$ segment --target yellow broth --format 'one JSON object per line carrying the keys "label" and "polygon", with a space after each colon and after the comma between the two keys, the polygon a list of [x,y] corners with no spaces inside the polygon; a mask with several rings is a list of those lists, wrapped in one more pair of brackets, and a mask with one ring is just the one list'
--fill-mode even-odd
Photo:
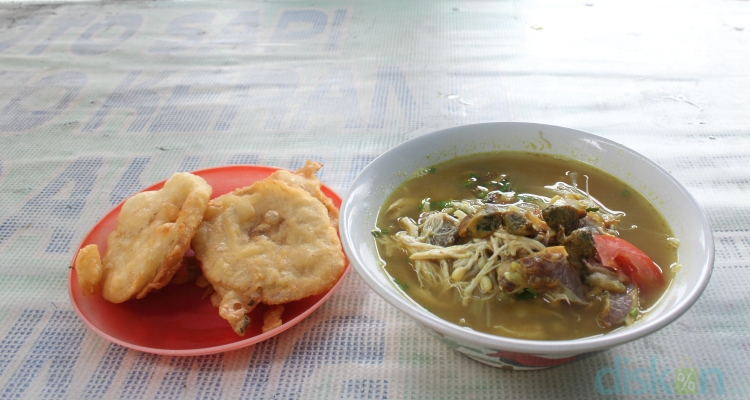
{"label": "yellow broth", "polygon": [[[670,266],[677,261],[676,248],[666,240],[672,236],[671,230],[663,218],[647,199],[630,186],[608,174],[578,161],[530,153],[512,152],[480,154],[460,157],[427,169],[395,189],[382,206],[378,216],[377,229],[391,235],[401,230],[397,218],[408,217],[417,220],[421,212],[419,207],[423,199],[428,198],[434,201],[460,200],[475,197],[463,184],[471,174],[506,175],[514,192],[554,197],[556,193],[546,187],[561,181],[572,185],[570,173],[578,173],[577,186],[585,191],[587,176],[589,193],[609,209],[626,213],[617,226],[621,237],[645,252],[662,270],[668,288],[674,274]],[[405,294],[436,316],[456,324],[495,335],[538,340],[567,340],[602,334],[619,327],[605,328],[598,325],[596,317],[603,305],[595,301],[591,306],[571,305],[563,302],[549,303],[541,296],[531,300],[463,299],[457,290],[445,284],[440,287],[422,288],[405,252],[399,250],[389,255],[382,244],[377,243],[385,271]],[[663,294],[663,290],[640,294],[640,310],[649,309]],[[400,214],[386,211],[397,200],[401,201]]]}

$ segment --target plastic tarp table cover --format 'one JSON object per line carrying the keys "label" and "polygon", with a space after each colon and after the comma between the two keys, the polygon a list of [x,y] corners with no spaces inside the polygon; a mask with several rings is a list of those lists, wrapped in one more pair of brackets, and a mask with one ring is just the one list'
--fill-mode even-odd
{"label": "plastic tarp table cover", "polygon": [[[0,5],[0,324],[0,391],[3,397],[98,398],[586,398],[608,395],[659,397],[685,392],[681,373],[693,373],[689,394],[707,397],[748,398],[750,243],[750,23],[750,3],[741,1],[479,1],[322,1],[4,3]],[[325,164],[319,178],[343,196],[357,173],[376,156],[404,140],[439,129],[468,123],[505,120],[542,122],[586,130],[617,141],[657,161],[686,186],[704,208],[713,227],[717,250],[715,271],[706,292],[694,307],[674,324],[641,340],[548,370],[520,373],[486,367],[458,354],[425,333],[369,290],[356,274],[351,274],[327,303],[301,323],[273,339],[236,351],[196,357],[167,357],[129,350],[98,337],[76,317],[67,295],[68,267],[82,238],[104,213],[129,195],[176,172],[237,163],[297,168],[309,157]]]}

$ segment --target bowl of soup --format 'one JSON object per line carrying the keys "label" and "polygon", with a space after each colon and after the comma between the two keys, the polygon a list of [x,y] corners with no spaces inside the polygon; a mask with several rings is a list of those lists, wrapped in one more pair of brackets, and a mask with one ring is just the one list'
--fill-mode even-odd
{"label": "bowl of soup", "polygon": [[649,335],[674,321],[694,304],[708,284],[713,265],[714,248],[711,230],[703,211],[687,190],[662,167],[627,147],[597,135],[563,127],[532,123],[498,122],[455,127],[419,136],[388,150],[363,169],[352,184],[341,207],[340,230],[344,249],[355,270],[377,294],[423,327],[430,334],[464,355],[491,366],[516,369],[537,369],[555,366]]}

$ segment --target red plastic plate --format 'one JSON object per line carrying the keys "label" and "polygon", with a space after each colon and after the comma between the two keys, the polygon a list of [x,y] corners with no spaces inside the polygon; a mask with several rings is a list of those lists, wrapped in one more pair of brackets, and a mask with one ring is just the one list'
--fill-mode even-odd
{"label": "red plastic plate", "polygon": [[[104,338],[127,348],[156,354],[185,356],[204,355],[233,350],[254,344],[275,336],[298,323],[323,304],[341,284],[350,268],[347,261],[344,272],[332,289],[325,293],[286,304],[282,317],[283,325],[266,333],[261,332],[263,312],[267,309],[262,303],[249,315],[253,322],[243,337],[236,335],[225,320],[220,317],[208,298],[202,298],[204,291],[191,282],[181,285],[169,285],[156,292],[149,293],[144,299],[115,304],[105,300],[100,295],[84,296],[79,287],[75,269],[71,269],[69,276],[69,293],[73,307],[79,316],[91,329]],[[233,165],[200,170],[192,173],[204,178],[213,188],[212,197],[216,197],[265,178],[279,168],[245,165]],[[79,248],[93,243],[98,245],[102,254],[106,247],[106,238],[116,227],[117,219],[122,203],[106,214],[93,228],[84,239]],[[322,191],[339,207],[342,199],[333,191],[323,184]],[[163,187],[164,180],[143,190],[157,190]]]}

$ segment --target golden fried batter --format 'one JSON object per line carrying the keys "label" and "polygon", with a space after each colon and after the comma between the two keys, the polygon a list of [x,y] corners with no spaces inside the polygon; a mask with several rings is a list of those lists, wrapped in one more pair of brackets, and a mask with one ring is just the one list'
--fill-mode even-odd
{"label": "golden fried batter", "polygon": [[82,292],[92,294],[101,291],[104,298],[117,304],[132,298],[143,298],[149,291],[166,286],[179,267],[206,209],[212,190],[203,178],[187,173],[176,173],[166,181],[162,190],[137,193],[124,203],[117,220],[117,228],[107,237],[107,248],[100,262],[96,245],[87,246],[79,252],[75,265]]}
{"label": "golden fried batter", "polygon": [[263,321],[262,332],[264,333],[281,326],[283,322],[281,316],[284,310],[284,305],[272,305],[263,315]]}
{"label": "golden fried batter", "polygon": [[329,216],[331,220],[331,225],[338,229],[338,222],[339,212],[338,208],[334,205],[332,200],[323,193],[321,189],[322,183],[315,175],[317,171],[322,168],[322,164],[307,159],[306,165],[299,169],[295,173],[285,170],[277,170],[269,177],[302,189],[306,191],[321,202],[325,206],[328,211]]}
{"label": "golden fried batter", "polygon": [[[247,314],[260,303],[274,306],[325,292],[334,285],[343,272],[345,263],[336,226],[332,223],[331,210],[318,198],[304,189],[320,192],[320,181],[302,174],[279,173],[211,201],[201,224],[192,242],[196,256],[202,263],[203,274],[215,291],[211,296],[212,303],[219,309],[219,314],[228,321],[237,334],[242,335],[250,322]],[[319,167],[319,163],[317,168],[305,170],[313,174]],[[268,320],[275,319],[272,313]]]}
{"label": "golden fried batter", "polygon": [[101,293],[101,283],[103,275],[103,269],[100,255],[98,250],[98,246],[94,244],[89,244],[80,250],[76,260],[76,268],[79,285],[84,295],[92,295]]}

